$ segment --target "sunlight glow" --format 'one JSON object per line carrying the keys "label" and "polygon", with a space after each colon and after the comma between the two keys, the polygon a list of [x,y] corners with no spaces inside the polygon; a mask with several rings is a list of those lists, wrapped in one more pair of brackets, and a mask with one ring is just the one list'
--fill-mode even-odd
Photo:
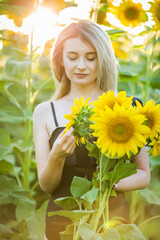
{"label": "sunlight glow", "polygon": [[59,23],[62,24],[67,24],[71,22],[72,20],[85,19],[89,19],[91,8],[93,5],[94,0],[76,0],[74,1],[77,5],[77,7],[68,7],[64,9],[61,10],[59,14]]}
{"label": "sunlight glow", "polygon": [[62,24],[69,24],[72,20],[85,19],[89,19],[89,11],[83,7],[70,7],[66,8],[60,11],[59,16],[59,23]]}
{"label": "sunlight glow", "polygon": [[18,31],[18,27],[16,27],[12,19],[7,18],[7,16],[6,15],[2,15],[1,17],[0,15],[0,30],[6,29],[9,30],[16,32]]}
{"label": "sunlight glow", "polygon": [[55,26],[58,19],[58,16],[53,13],[50,9],[42,7],[38,7],[36,11],[32,14],[23,20],[23,24],[19,31],[23,32],[25,34],[30,34],[30,33],[33,28],[33,46],[35,47],[39,46],[43,47],[46,41],[56,36],[56,30]]}
{"label": "sunlight glow", "polygon": [[133,45],[139,46],[137,45],[143,45],[146,37],[148,36],[135,36],[137,37],[133,37],[132,40]]}

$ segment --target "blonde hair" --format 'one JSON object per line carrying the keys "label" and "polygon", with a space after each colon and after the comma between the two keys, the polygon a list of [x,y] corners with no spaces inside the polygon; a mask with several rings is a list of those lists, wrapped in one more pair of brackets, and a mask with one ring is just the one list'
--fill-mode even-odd
{"label": "blonde hair", "polygon": [[64,42],[70,38],[79,37],[83,40],[85,40],[91,44],[96,49],[98,61],[98,72],[97,76],[96,83],[97,88],[105,92],[109,90],[116,91],[117,85],[117,65],[116,60],[110,39],[106,32],[101,29],[98,24],[92,22],[88,20],[80,20],[70,24],[62,30],[56,40],[52,51],[51,60],[52,68],[54,77],[60,84],[54,95],[54,99],[59,99],[68,94],[70,90],[70,81],[67,77],[63,66],[61,65],[62,59],[63,48]]}

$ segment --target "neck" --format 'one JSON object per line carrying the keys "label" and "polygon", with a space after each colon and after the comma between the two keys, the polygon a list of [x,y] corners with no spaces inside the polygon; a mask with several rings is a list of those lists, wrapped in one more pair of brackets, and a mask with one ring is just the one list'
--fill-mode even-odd
{"label": "neck", "polygon": [[69,100],[73,100],[77,97],[80,98],[80,97],[91,98],[92,102],[93,100],[97,100],[98,96],[99,96],[103,93],[101,91],[96,88],[95,83],[93,86],[93,84],[89,86],[87,84],[87,87],[83,86],[79,86],[77,87],[76,85],[76,87],[72,85],[71,86],[70,93],[69,91],[68,97],[71,99]]}

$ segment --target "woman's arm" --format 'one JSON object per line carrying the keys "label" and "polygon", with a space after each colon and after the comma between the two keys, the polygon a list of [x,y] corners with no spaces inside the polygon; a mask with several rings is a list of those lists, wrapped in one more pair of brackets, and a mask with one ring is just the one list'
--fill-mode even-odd
{"label": "woman's arm", "polygon": [[36,159],[37,163],[38,177],[40,185],[43,191],[52,194],[58,186],[61,180],[62,173],[65,160],[65,157],[73,153],[75,144],[75,139],[72,133],[74,129],[70,129],[65,135],[64,131],[59,135],[53,145],[52,149],[50,151],[49,140],[49,135],[46,126],[46,109],[42,103],[35,108],[33,122],[33,129],[35,148]]}
{"label": "woman's arm", "polygon": [[144,147],[136,157],[131,160],[132,163],[136,163],[137,165],[137,173],[123,179],[122,179],[117,183],[115,185],[114,189],[118,191],[124,191],[122,192],[128,191],[140,189],[147,187],[150,181],[150,174],[149,159],[147,151],[147,147]]}

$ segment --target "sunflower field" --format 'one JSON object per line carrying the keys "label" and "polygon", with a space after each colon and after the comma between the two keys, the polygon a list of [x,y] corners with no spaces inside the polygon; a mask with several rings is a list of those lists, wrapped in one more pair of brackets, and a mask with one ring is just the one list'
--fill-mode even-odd
{"label": "sunflower field", "polygon": [[[160,104],[160,0],[90,0],[27,0],[0,0],[0,240],[44,240],[44,227],[45,214],[49,196],[40,189],[37,176],[37,168],[35,158],[32,128],[33,118],[33,112],[36,105],[51,98],[55,89],[50,62],[50,52],[57,33],[67,24],[71,21],[83,18],[97,22],[110,36],[118,64],[118,92],[126,91],[127,95],[136,97],[146,104],[145,110],[139,106],[139,110],[147,112],[151,125],[160,126],[159,111],[154,110],[153,104]],[[142,190],[127,192],[126,196],[130,207],[130,221],[137,226],[144,238],[136,237],[140,235],[130,235],[130,239],[159,240],[160,232],[160,141],[158,136],[156,142],[151,142],[154,147],[150,157],[151,181],[148,187]],[[51,18],[46,21],[51,12]],[[86,139],[80,138],[83,143]]]}

